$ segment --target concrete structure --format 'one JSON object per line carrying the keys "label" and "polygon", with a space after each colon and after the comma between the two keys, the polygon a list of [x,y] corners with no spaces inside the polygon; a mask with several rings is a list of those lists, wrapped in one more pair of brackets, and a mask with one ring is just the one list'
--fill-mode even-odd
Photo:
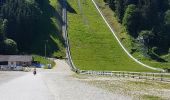
{"label": "concrete structure", "polygon": [[32,59],[33,61],[32,56],[24,55],[0,55],[0,70],[22,70],[22,67],[31,66],[32,61]]}

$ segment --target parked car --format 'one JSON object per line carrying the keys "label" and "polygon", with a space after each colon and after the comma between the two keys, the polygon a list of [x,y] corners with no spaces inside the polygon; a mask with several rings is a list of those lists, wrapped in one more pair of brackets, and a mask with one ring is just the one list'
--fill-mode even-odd
{"label": "parked car", "polygon": [[32,66],[34,66],[38,68],[41,68],[45,66],[46,65],[39,63],[41,62],[35,61],[33,61],[32,64]]}

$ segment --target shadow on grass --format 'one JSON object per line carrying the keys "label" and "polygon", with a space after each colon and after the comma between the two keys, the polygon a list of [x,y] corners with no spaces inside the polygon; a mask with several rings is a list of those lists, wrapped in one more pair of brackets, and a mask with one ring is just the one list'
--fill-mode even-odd
{"label": "shadow on grass", "polygon": [[77,14],[77,13],[73,7],[67,2],[66,3],[66,8],[68,12],[72,13]]}
{"label": "shadow on grass", "polygon": [[[55,52],[59,52],[63,51],[64,40],[62,36],[61,26],[63,22],[59,11],[58,11],[53,7],[50,4],[49,0],[44,0],[44,1],[40,6],[40,7],[42,11],[42,15],[39,22],[37,22],[37,29],[34,36],[30,42],[30,44],[32,45],[28,46],[27,50],[22,50],[32,54],[45,55],[45,43],[46,45],[47,56],[60,56],[64,55],[62,53],[58,53],[58,55],[54,55]],[[52,19],[52,17],[55,17],[56,19],[54,24],[54,21]]]}
{"label": "shadow on grass", "polygon": [[73,7],[66,1],[66,4],[62,4],[64,3],[63,0],[59,0],[57,1],[61,4],[59,5],[65,5],[68,12],[72,13],[77,14],[77,13]]}
{"label": "shadow on grass", "polygon": [[[62,36],[62,25],[65,24],[62,19],[62,9],[63,2],[62,0],[58,0],[59,6],[61,6],[57,8],[57,10],[53,7],[50,4],[49,0],[44,0],[43,4],[40,5],[40,7],[43,13],[39,23],[38,24],[35,36],[33,38],[31,42],[30,40],[31,48],[27,48],[29,53],[32,53],[40,55],[45,55],[45,43],[47,47],[46,52],[47,50],[47,56],[54,56],[53,54],[57,51],[57,52],[61,52],[56,54],[55,57],[60,57],[64,55],[66,53],[62,52],[64,51],[64,40]],[[67,1],[66,3],[66,9],[71,13],[75,13],[76,15],[76,12]],[[56,23],[53,23],[52,19],[50,18],[55,17],[56,17]],[[48,40],[48,42],[45,41]],[[58,25],[58,29],[57,27]]]}

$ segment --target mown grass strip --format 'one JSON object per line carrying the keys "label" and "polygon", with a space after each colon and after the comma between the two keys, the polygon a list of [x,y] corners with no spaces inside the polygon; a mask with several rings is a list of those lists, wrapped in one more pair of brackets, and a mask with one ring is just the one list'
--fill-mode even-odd
{"label": "mown grass strip", "polygon": [[[68,32],[70,43],[71,51],[71,55],[73,59],[73,61],[78,68],[84,70],[105,70],[126,71],[131,71],[144,72],[153,71],[138,64],[128,57],[126,53],[122,50],[118,43],[98,13],[95,8],[91,1],[91,0],[80,1],[80,5],[79,6],[78,0],[68,0],[68,5],[72,8],[68,9]],[[80,8],[81,5],[81,10]]]}
{"label": "mown grass strip", "polygon": [[[114,14],[113,10],[110,9],[108,5],[105,5],[104,1],[100,0],[95,0],[97,3],[100,9],[106,18],[109,23],[113,28],[116,34],[123,44],[127,49],[130,52],[132,48],[132,41],[130,37],[127,33],[125,29],[123,29],[122,25],[119,23],[118,23],[115,13]],[[167,58],[170,58],[170,55],[162,56],[163,59],[166,59],[167,62],[158,62],[154,60],[144,57],[141,53],[142,52],[135,52],[134,51],[133,56],[138,59],[142,62],[150,66],[157,68],[170,68],[170,59]]]}

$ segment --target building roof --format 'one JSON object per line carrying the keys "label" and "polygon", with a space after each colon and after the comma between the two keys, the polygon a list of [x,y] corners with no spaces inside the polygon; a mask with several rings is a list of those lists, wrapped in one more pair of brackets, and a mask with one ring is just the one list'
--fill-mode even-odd
{"label": "building roof", "polygon": [[0,55],[0,62],[8,61],[13,62],[18,61],[25,62],[29,62],[33,60],[32,57],[33,56],[25,55]]}

